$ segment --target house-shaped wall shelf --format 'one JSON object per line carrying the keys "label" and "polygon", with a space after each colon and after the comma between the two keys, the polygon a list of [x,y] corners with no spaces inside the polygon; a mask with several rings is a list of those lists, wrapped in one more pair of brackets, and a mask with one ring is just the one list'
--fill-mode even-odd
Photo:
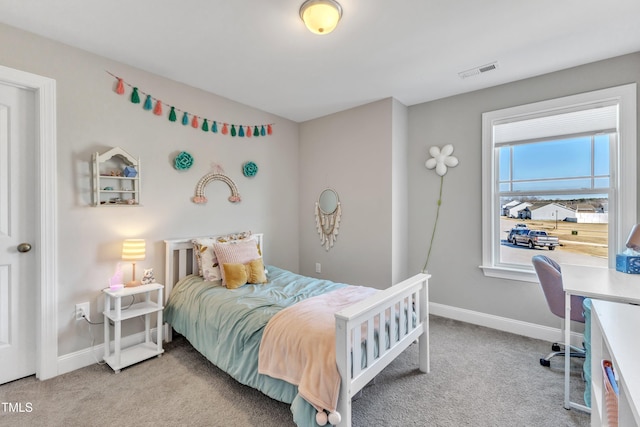
{"label": "house-shaped wall shelf", "polygon": [[141,184],[141,173],[140,160],[132,156],[120,147],[114,147],[113,149],[101,154],[97,152],[93,154],[92,177],[93,175],[93,206],[140,206]]}

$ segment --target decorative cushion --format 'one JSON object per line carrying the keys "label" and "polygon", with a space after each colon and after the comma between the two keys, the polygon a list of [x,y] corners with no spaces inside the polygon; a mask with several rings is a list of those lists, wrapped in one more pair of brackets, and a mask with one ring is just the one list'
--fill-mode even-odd
{"label": "decorative cushion", "polygon": [[247,283],[254,284],[262,284],[267,282],[266,271],[262,258],[258,258],[251,261],[247,264],[245,264],[245,268],[247,273]]}
{"label": "decorative cushion", "polygon": [[222,265],[225,276],[226,287],[230,289],[236,289],[248,283],[253,284],[257,284],[266,283],[267,279],[266,278],[263,261],[260,257],[245,264],[236,264],[226,263]]}
{"label": "decorative cushion", "polygon": [[234,241],[247,239],[252,238],[252,232],[250,231],[244,231],[246,232],[233,233],[222,236],[220,236],[216,237],[217,242],[224,243]]}
{"label": "decorative cushion", "polygon": [[198,266],[198,274],[206,281],[212,281],[221,280],[221,275],[219,266],[213,247],[215,239],[211,238],[199,238],[197,239],[193,239],[194,251]]}
{"label": "decorative cushion", "polygon": [[[258,240],[251,238],[225,243],[214,242],[213,246],[216,257],[219,264],[244,264],[261,257],[258,247]],[[226,287],[225,274],[224,269],[221,269],[222,285]]]}
{"label": "decorative cushion", "polygon": [[251,231],[231,234],[210,238],[201,238],[193,239],[194,251],[198,266],[198,274],[206,281],[217,281],[222,279],[222,276],[217,258],[213,248],[213,243],[226,243],[243,239],[247,239],[251,237]]}

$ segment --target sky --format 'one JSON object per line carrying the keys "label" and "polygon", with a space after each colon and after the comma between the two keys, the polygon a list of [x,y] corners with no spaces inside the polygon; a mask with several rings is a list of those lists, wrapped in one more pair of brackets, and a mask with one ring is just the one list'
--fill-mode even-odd
{"label": "sky", "polygon": [[609,135],[595,135],[593,139],[593,150],[591,136],[515,145],[500,148],[500,191],[509,191],[508,182],[512,172],[513,186],[512,191],[541,191],[567,189],[567,190],[605,188],[609,187]]}

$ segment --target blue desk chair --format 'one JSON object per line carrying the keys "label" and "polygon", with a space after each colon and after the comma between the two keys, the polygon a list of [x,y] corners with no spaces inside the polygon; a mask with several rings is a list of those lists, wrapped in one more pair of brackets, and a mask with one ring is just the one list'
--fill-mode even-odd
{"label": "blue desk chair", "polygon": [[[557,316],[563,319],[565,318],[565,294],[563,289],[561,269],[559,264],[547,256],[541,255],[532,256],[532,262],[548,305],[551,312]],[[582,306],[584,297],[580,296],[572,295],[571,300],[571,320],[576,321],[581,323],[585,323]],[[550,361],[552,357],[559,356],[565,356],[567,350],[562,348],[563,346],[557,343],[553,343],[552,348],[552,352],[545,357],[540,359],[540,365],[550,367]],[[570,357],[585,358],[585,349],[569,346]]]}

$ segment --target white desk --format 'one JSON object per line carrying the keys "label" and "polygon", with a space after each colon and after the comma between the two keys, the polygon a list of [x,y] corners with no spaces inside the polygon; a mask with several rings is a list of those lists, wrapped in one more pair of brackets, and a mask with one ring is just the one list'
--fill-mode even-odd
{"label": "white desk", "polygon": [[[571,315],[571,295],[579,295],[590,298],[618,302],[635,303],[640,304],[640,275],[623,273],[609,268],[573,265],[569,264],[561,264],[563,284],[565,295],[565,319],[570,319]],[[576,408],[590,413],[588,407],[570,401],[570,357],[565,357],[565,381],[564,404],[565,409]],[[565,320],[565,346],[570,345],[571,321]]]}
{"label": "white desk", "polygon": [[618,426],[640,426],[640,365],[638,357],[640,350],[640,343],[637,330],[640,323],[640,306],[604,301],[592,300],[591,315],[591,348],[592,360],[591,371],[592,375],[591,392],[591,427],[598,427],[611,425],[609,418],[609,411],[606,404],[606,393],[604,389],[603,373],[600,361],[605,358],[613,362],[619,387],[618,404]]}

